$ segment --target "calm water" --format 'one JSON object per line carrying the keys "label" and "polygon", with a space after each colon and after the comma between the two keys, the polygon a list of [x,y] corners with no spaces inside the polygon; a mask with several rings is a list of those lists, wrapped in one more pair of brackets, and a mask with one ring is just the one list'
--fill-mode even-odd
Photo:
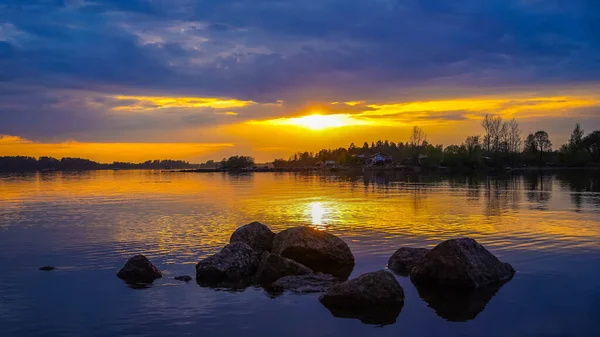
{"label": "calm water", "polygon": [[[346,177],[265,173],[249,175],[163,173],[152,171],[101,171],[95,172],[0,175],[0,336],[158,336],[181,335],[208,336],[518,336],[598,336],[600,324],[600,184],[599,173],[530,174],[499,177],[458,178],[391,176]],[[471,236],[518,270],[514,280],[503,286],[474,319],[458,323],[441,316],[422,299],[408,278],[397,277],[406,292],[406,303],[395,324],[383,326],[366,325],[355,319],[336,318],[318,302],[318,295],[285,294],[274,299],[255,287],[236,293],[203,288],[192,282],[185,284],[170,279],[181,274],[194,275],[194,263],[224,246],[235,227],[258,219],[278,231],[306,223],[341,236],[351,246],[357,261],[353,276],[385,268],[388,257],[401,245],[430,247],[449,237]],[[114,275],[129,256],[144,252],[166,275],[147,290],[131,289]],[[37,271],[43,265],[56,265],[60,269],[50,272]]]}

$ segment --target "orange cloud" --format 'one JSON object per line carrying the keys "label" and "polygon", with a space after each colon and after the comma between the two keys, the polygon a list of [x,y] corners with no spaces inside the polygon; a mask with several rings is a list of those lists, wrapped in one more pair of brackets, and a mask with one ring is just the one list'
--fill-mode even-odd
{"label": "orange cloud", "polygon": [[253,101],[245,101],[229,98],[193,97],[177,97],[155,96],[130,96],[118,95],[110,98],[116,99],[121,105],[112,108],[113,111],[150,111],[159,109],[174,108],[206,108],[223,109],[238,108],[258,104]]}

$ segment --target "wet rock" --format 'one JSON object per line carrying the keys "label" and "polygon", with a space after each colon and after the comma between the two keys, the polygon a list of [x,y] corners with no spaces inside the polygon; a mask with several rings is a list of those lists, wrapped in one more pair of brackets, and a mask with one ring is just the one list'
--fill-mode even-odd
{"label": "wet rock", "polygon": [[51,271],[57,269],[56,267],[50,266],[44,266],[39,268],[40,271]]}
{"label": "wet rock", "polygon": [[239,227],[232,235],[230,239],[230,243],[239,242],[243,242],[250,246],[254,250],[259,253],[266,251],[270,252],[272,249],[273,241],[275,234],[264,224],[257,222],[252,222],[252,223]]}
{"label": "wet rock", "polygon": [[311,269],[293,260],[274,254],[265,251],[262,255],[257,271],[254,277],[254,282],[264,286],[269,285],[281,278],[281,277],[295,275],[304,275],[313,273]]}
{"label": "wet rock", "polygon": [[192,277],[187,275],[183,275],[185,276],[180,276],[174,277],[174,280],[186,282],[188,282],[192,280]]}
{"label": "wet rock", "polygon": [[148,258],[143,255],[136,255],[128,260],[124,267],[117,273],[118,277],[130,283],[152,283],[154,280],[162,277],[162,273],[150,262]]}
{"label": "wet rock", "polygon": [[412,269],[429,250],[430,249],[420,248],[402,247],[397,250],[388,260],[388,268],[393,271],[401,275],[405,276],[409,275]]}
{"label": "wet rock", "polygon": [[335,284],[339,282],[337,278],[331,275],[322,273],[313,273],[315,274],[310,274],[295,276],[287,276],[280,278],[271,285],[270,290],[274,292],[282,292],[286,290],[298,293],[311,293],[324,292],[330,289]]}
{"label": "wet rock", "polygon": [[308,267],[314,271],[330,274],[344,280],[348,278],[354,266],[354,258],[350,249],[346,243],[341,239],[329,233],[308,227],[295,227],[283,231],[277,234],[274,239],[272,252],[281,256],[292,259]]}
{"label": "wet rock", "polygon": [[425,255],[411,271],[411,279],[415,284],[423,286],[438,286],[471,289],[505,282],[511,279],[516,272],[510,264],[502,262],[481,245],[471,238],[460,238],[442,242]]}
{"label": "wet rock", "polygon": [[196,278],[199,284],[208,286],[212,286],[236,288],[242,288],[248,286],[251,282],[251,277],[256,272],[259,262],[259,255],[249,246],[245,243],[241,242],[235,242],[226,246],[218,253],[204,259],[196,265]]}
{"label": "wet rock", "polygon": [[449,321],[458,322],[465,322],[476,318],[476,316],[484,310],[486,306],[499,290],[502,284],[496,284],[494,285],[471,289],[462,289],[433,286],[416,286],[419,296],[435,311],[437,315]]}
{"label": "wet rock", "polygon": [[365,274],[353,279],[334,285],[323,295],[320,298],[321,303],[330,310],[333,315],[337,317],[352,318],[359,318],[363,323],[384,325],[394,323],[402,309],[404,302],[404,291],[393,275],[386,271],[379,271]]}

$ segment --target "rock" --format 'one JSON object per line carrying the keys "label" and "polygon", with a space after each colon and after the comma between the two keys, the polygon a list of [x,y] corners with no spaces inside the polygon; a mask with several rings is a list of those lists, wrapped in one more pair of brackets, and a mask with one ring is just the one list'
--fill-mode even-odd
{"label": "rock", "polygon": [[56,267],[48,266],[42,266],[44,267],[40,267],[39,270],[42,271],[51,271],[56,269]]}
{"label": "rock", "polygon": [[251,276],[256,272],[259,262],[259,255],[249,246],[245,243],[241,242],[235,242],[226,246],[218,253],[204,259],[196,265],[196,278],[199,284],[203,285],[236,288],[242,288],[248,286],[251,281]]}
{"label": "rock", "polygon": [[404,293],[403,289],[392,274],[386,271],[379,271],[365,274],[353,279],[334,285],[323,295],[320,298],[321,303],[331,311],[333,315],[337,317],[354,318],[360,319],[363,323],[374,324],[389,324],[394,323],[402,309],[404,302]]}
{"label": "rock", "polygon": [[186,282],[188,282],[192,280],[192,277],[187,275],[183,275],[185,276],[180,276],[174,277],[174,280]]}
{"label": "rock", "polygon": [[257,271],[254,277],[255,283],[265,286],[265,285],[269,285],[281,278],[281,277],[295,275],[302,275],[311,274],[313,271],[309,268],[295,261],[278,255],[272,254],[268,252],[263,252]]}
{"label": "rock", "polygon": [[437,315],[449,321],[458,322],[465,322],[476,318],[476,316],[484,310],[486,306],[499,290],[502,284],[495,285],[472,289],[461,289],[433,286],[416,286],[419,296],[435,311]]}
{"label": "rock", "polygon": [[445,241],[439,244],[424,256],[411,272],[411,280],[416,284],[423,286],[439,286],[470,289],[487,286],[508,281],[513,277],[515,271],[511,265],[500,261],[486,249],[474,240],[469,238],[459,238]]}
{"label": "rock", "polygon": [[308,227],[295,227],[283,231],[277,234],[274,239],[272,252],[281,256],[292,259],[308,267],[314,271],[330,274],[344,280],[348,278],[354,266],[354,258],[350,249],[346,243],[341,239],[331,234]]}
{"label": "rock", "polygon": [[252,223],[239,227],[232,235],[230,239],[230,243],[239,242],[243,242],[250,246],[254,250],[259,253],[266,251],[270,252],[272,249],[273,241],[275,234],[264,224],[257,222],[252,222]]}
{"label": "rock", "polygon": [[271,285],[270,290],[277,292],[282,292],[286,290],[299,293],[311,293],[324,292],[331,288],[335,284],[340,281],[332,275],[321,273],[313,273],[315,274],[310,274],[295,276],[287,276],[280,278]]}
{"label": "rock", "polygon": [[430,249],[420,248],[402,247],[397,250],[388,260],[388,268],[393,271],[401,275],[405,276],[409,275],[412,269],[429,250]]}
{"label": "rock", "polygon": [[143,255],[136,255],[128,260],[124,267],[117,273],[118,277],[128,282],[141,283],[152,283],[154,280],[162,277],[162,273]]}

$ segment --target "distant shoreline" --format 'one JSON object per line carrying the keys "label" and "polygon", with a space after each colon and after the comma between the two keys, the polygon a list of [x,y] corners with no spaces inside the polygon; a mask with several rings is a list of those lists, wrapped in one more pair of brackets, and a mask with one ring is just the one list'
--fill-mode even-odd
{"label": "distant shoreline", "polygon": [[591,171],[600,170],[600,166],[559,167],[550,166],[540,167],[523,167],[506,169],[484,168],[479,169],[451,168],[444,167],[434,168],[423,168],[416,166],[404,166],[400,167],[346,167],[330,168],[308,167],[278,168],[225,169],[171,169],[149,168],[130,168],[118,169],[104,168],[82,169],[31,170],[0,170],[0,173],[46,173],[65,172],[120,171],[158,171],[170,173],[267,173],[304,172],[326,173],[347,172],[357,173],[378,172],[402,172],[414,174],[445,173],[463,173],[467,174],[478,173],[497,173],[501,172],[508,173],[515,172],[554,171]]}

